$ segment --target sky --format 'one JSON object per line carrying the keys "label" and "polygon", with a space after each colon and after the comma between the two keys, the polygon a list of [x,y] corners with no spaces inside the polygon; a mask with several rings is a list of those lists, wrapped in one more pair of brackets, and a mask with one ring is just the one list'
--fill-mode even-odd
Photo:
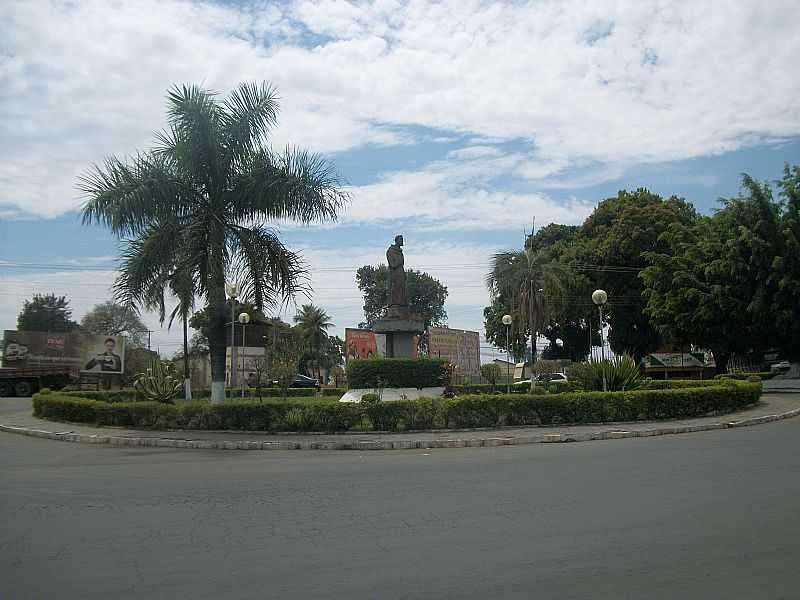
{"label": "sky", "polygon": [[[166,122],[166,91],[174,84],[196,83],[223,95],[241,81],[269,81],[279,89],[281,110],[269,143],[278,150],[290,145],[320,153],[335,164],[352,199],[337,222],[309,226],[279,225],[283,241],[306,257],[314,293],[296,303],[315,302],[331,315],[339,335],[362,320],[362,299],[354,282],[357,267],[385,261],[385,250],[397,233],[405,235],[406,267],[428,272],[448,287],[449,326],[483,332],[482,310],[489,300],[483,280],[493,252],[521,247],[526,230],[551,223],[580,224],[599,202],[623,189],[646,187],[659,194],[683,196],[704,213],[712,212],[719,198],[737,195],[742,172],[770,182],[780,178],[784,163],[800,164],[800,41],[795,24],[796,0],[718,2],[608,1],[342,1],[85,1],[7,0],[0,4],[0,140],[0,329],[13,329],[22,303],[35,292],[69,296],[76,319],[110,296],[120,242],[100,227],[81,225],[78,177],[107,155],[128,156],[149,147]],[[170,356],[180,345],[180,330],[161,328],[155,315],[144,314],[155,348]],[[290,321],[295,309],[291,304],[280,316]],[[484,360],[496,354],[484,346]]]}

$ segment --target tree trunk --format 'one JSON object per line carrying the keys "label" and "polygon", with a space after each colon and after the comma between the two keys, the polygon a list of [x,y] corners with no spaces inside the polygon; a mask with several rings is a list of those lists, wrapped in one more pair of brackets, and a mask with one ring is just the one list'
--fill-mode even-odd
{"label": "tree trunk", "polygon": [[222,277],[209,286],[208,295],[209,328],[209,347],[211,358],[212,389],[211,398],[211,403],[223,403],[225,399],[226,361],[226,321],[227,309],[224,285],[224,277]]}
{"label": "tree trunk", "polygon": [[182,316],[183,326],[183,336],[184,382],[185,400],[191,400],[191,385],[189,365],[188,327],[188,316],[185,312]]}
{"label": "tree trunk", "polygon": [[712,349],[712,353],[715,361],[715,374],[723,374],[727,373],[727,365],[729,361],[730,357],[730,353]]}

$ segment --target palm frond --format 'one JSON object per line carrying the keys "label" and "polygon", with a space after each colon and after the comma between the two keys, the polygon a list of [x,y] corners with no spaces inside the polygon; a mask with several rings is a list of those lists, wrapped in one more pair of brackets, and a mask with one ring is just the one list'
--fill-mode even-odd
{"label": "palm frond", "polygon": [[233,160],[266,142],[268,132],[276,124],[278,109],[278,98],[277,90],[270,84],[264,82],[259,85],[254,82],[243,82],[229,96],[223,106],[221,117],[224,144]]}
{"label": "palm frond", "polygon": [[300,255],[287,249],[273,230],[260,226],[247,227],[233,226],[229,230],[231,234],[231,255],[233,259],[230,268],[235,277],[242,285],[242,297],[252,302],[255,307],[261,309],[266,306],[274,306],[308,290],[307,279],[307,269]]}
{"label": "palm frond", "polygon": [[121,236],[135,236],[147,228],[155,219],[172,217],[183,210],[179,199],[185,197],[187,192],[181,180],[176,177],[164,159],[152,153],[136,156],[129,164],[115,157],[107,158],[102,166],[94,165],[89,172],[79,178],[78,189],[89,197],[82,208],[82,220],[84,224],[97,223],[105,225],[115,234]]}
{"label": "palm frond", "polygon": [[283,155],[274,155],[263,149],[259,150],[244,158],[239,172],[232,181],[232,198],[236,201],[231,211],[239,221],[253,221],[265,217],[273,219],[287,219],[302,223],[336,219],[339,211],[350,198],[341,188],[342,183],[333,166],[319,155],[287,148]]}

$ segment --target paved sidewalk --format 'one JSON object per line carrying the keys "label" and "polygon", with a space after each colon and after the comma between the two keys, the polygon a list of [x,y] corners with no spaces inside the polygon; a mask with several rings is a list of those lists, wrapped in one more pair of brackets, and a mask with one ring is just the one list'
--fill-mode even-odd
{"label": "paved sidewalk", "polygon": [[769,393],[764,395],[757,405],[749,409],[725,415],[684,420],[619,423],[606,423],[590,425],[435,431],[399,433],[362,432],[333,434],[270,434],[261,432],[149,431],[107,427],[103,428],[49,421],[32,417],[30,399],[0,399],[0,431],[65,441],[135,447],[164,447],[206,449],[261,450],[375,450],[482,447],[560,442],[572,442],[666,435],[754,425],[800,415],[800,394]]}

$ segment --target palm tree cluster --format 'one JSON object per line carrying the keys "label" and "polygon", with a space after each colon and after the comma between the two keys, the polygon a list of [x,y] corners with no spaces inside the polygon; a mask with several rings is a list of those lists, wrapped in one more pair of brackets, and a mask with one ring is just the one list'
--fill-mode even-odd
{"label": "palm tree cluster", "polygon": [[222,101],[215,93],[193,86],[173,87],[168,93],[168,129],[157,135],[155,148],[129,159],[108,158],[81,179],[80,189],[89,197],[83,209],[83,222],[104,224],[125,243],[115,290],[119,300],[128,305],[157,309],[164,320],[165,289],[178,298],[177,312],[185,326],[196,296],[205,301],[209,310],[209,343],[212,365],[212,401],[221,402],[224,398],[226,358],[226,280],[235,280],[241,287],[240,298],[260,309],[280,304],[307,288],[306,268],[300,256],[283,245],[273,225],[283,220],[306,223],[334,220],[348,198],[332,165],[317,155],[290,148],[279,154],[267,147],[268,134],[277,120],[278,100],[276,90],[268,84],[242,83]]}
{"label": "palm tree cluster", "polygon": [[325,310],[312,304],[307,304],[302,306],[294,318],[304,350],[310,354],[311,360],[309,366],[316,369],[316,378],[320,379],[320,371],[322,354],[329,337],[328,330],[334,325]]}
{"label": "palm tree cluster", "polygon": [[562,307],[567,286],[567,273],[561,264],[546,252],[538,251],[527,245],[524,249],[497,253],[491,258],[491,268],[486,277],[486,284],[493,297],[500,300],[512,317],[515,331],[530,334],[532,355],[536,356],[536,336]]}

